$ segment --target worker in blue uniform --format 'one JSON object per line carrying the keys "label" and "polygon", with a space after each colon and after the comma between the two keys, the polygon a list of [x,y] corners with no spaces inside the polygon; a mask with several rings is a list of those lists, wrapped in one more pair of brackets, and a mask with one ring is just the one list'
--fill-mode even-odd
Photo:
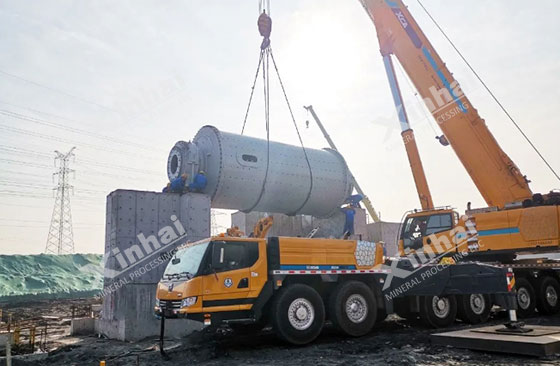
{"label": "worker in blue uniform", "polygon": [[363,199],[363,196],[360,194],[355,194],[348,197],[345,202],[355,208],[360,208],[360,201],[364,200]]}
{"label": "worker in blue uniform", "polygon": [[349,236],[354,234],[354,224],[355,210],[353,206],[349,204],[348,205],[341,209],[345,214],[345,222],[343,231],[343,235],[344,239],[351,237]]}
{"label": "worker in blue uniform", "polygon": [[191,192],[202,192],[205,188],[207,184],[207,178],[204,171],[200,170],[195,176],[193,180],[193,182],[188,185],[188,190]]}
{"label": "worker in blue uniform", "polygon": [[183,193],[185,190],[185,185],[189,176],[185,173],[183,173],[180,177],[173,179],[170,183],[169,187],[168,192],[177,193]]}

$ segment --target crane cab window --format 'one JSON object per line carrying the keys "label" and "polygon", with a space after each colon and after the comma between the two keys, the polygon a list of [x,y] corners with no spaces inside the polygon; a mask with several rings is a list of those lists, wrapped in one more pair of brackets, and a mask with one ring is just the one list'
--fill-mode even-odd
{"label": "crane cab window", "polygon": [[437,215],[431,215],[427,221],[427,225],[425,235],[429,235],[440,232],[450,230],[452,227],[452,214],[441,214]]}
{"label": "crane cab window", "polygon": [[446,213],[444,214],[436,214],[432,215],[411,217],[407,218],[402,230],[401,235],[405,249],[418,249],[422,248],[423,244],[422,238],[429,235],[449,230],[453,228],[453,222],[451,213]]}
{"label": "crane cab window", "polygon": [[240,242],[214,241],[213,240],[211,254],[208,259],[208,267],[211,272],[222,272],[245,268],[253,266],[257,260],[259,255],[257,242]]}

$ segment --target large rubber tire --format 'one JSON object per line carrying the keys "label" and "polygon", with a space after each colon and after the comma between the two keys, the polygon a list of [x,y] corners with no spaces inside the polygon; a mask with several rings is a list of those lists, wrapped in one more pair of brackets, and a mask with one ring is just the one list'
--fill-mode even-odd
{"label": "large rubber tire", "polygon": [[525,278],[521,277],[516,279],[516,283],[515,287],[517,292],[516,296],[517,300],[517,315],[521,318],[528,317],[534,315],[536,304],[536,297],[534,288],[530,282]]}
{"label": "large rubber tire", "polygon": [[457,317],[463,321],[470,324],[478,324],[486,322],[489,318],[492,307],[492,304],[490,296],[485,294],[472,294],[470,295],[462,295],[457,297]]}
{"label": "large rubber tire", "polygon": [[537,308],[540,314],[545,315],[554,315],[560,311],[560,285],[559,281],[555,278],[550,276],[545,276],[540,279],[536,298],[537,300]]}
{"label": "large rubber tire", "polygon": [[357,281],[349,281],[338,285],[332,294],[329,300],[329,314],[331,314],[331,320],[333,324],[338,330],[347,335],[355,337],[362,336],[370,332],[375,324],[377,316],[377,303],[374,295],[371,289],[364,283]]}
{"label": "large rubber tire", "polygon": [[321,332],[325,319],[325,308],[321,297],[316,290],[309,286],[301,284],[294,284],[282,289],[277,295],[273,303],[271,316],[274,330],[278,337],[283,340],[292,344],[299,345],[303,345],[311,342],[317,338]]}
{"label": "large rubber tire", "polygon": [[433,328],[442,328],[447,327],[454,323],[457,313],[457,302],[455,296],[450,295],[441,297],[435,296],[420,296],[420,317],[424,324]]}

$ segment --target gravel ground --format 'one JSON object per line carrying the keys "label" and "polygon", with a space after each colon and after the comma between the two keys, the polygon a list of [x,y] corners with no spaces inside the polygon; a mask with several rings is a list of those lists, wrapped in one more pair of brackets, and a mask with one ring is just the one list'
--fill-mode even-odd
{"label": "gravel ground", "polygon": [[[165,347],[171,358],[170,362],[163,360],[157,346],[157,339],[149,339],[135,343],[122,342],[93,337],[63,337],[51,345],[57,348],[50,351],[47,357],[40,361],[25,362],[15,361],[13,366],[26,365],[99,365],[99,360],[106,360],[107,366],[142,365],[225,365],[231,366],[252,365],[369,365],[447,365],[451,366],[472,365],[540,365],[560,365],[560,355],[544,358],[525,357],[472,351],[432,345],[429,336],[433,331],[392,316],[386,321],[382,323],[369,335],[359,338],[350,338],[341,336],[327,326],[320,337],[312,344],[304,347],[295,347],[278,341],[269,329],[257,334],[245,334],[224,329],[214,332],[204,331],[180,340],[167,339]],[[527,321],[531,324],[552,325],[560,325],[560,316],[542,318],[533,318]],[[497,314],[489,324],[498,324],[504,321],[503,314]],[[453,329],[461,329],[466,327],[458,323]],[[56,307],[60,309],[61,305],[57,302]]]}

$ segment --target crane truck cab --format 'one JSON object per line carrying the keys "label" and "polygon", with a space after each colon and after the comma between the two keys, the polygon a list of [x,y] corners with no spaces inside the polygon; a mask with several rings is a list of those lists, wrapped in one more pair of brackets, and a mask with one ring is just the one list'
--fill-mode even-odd
{"label": "crane truck cab", "polygon": [[252,319],[255,315],[250,313],[259,298],[266,295],[262,291],[267,279],[266,240],[258,238],[223,237],[214,237],[178,247],[175,255],[168,265],[157,288],[155,313],[170,318],[183,317],[210,324],[232,319]]}
{"label": "crane truck cab", "polygon": [[500,209],[493,207],[469,210],[463,215],[449,208],[426,210],[417,210],[407,215],[400,228],[399,249],[400,256],[404,256],[413,252],[420,252],[438,255],[452,255],[459,252],[469,253],[469,261],[473,259],[505,262],[513,260],[519,251],[537,251],[558,250],[560,243],[560,205],[542,205],[530,207],[515,207]]}

